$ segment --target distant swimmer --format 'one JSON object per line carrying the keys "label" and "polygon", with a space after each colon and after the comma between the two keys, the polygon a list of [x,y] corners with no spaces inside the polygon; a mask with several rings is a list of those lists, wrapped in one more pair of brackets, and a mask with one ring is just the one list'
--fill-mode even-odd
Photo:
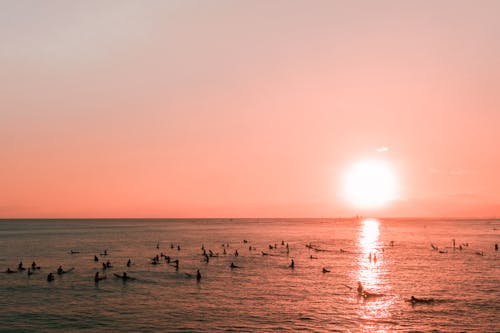
{"label": "distant swimmer", "polygon": [[475,252],[477,255],[484,256],[484,252],[482,251],[477,251]]}
{"label": "distant swimmer", "polygon": [[178,252],[179,251],[181,250],[180,245],[177,246],[177,247]]}
{"label": "distant swimmer", "polygon": [[99,277],[99,272],[96,272],[94,279],[95,283],[97,283],[102,280],[106,279],[106,276],[101,277],[100,275]]}
{"label": "distant swimmer", "polygon": [[100,260],[98,258],[95,254],[94,256],[94,261],[97,262]]}
{"label": "distant swimmer", "polygon": [[269,254],[263,251],[261,251],[262,255],[265,256],[269,255]]}
{"label": "distant swimmer", "polygon": [[130,267],[132,262],[131,263],[131,259],[128,259],[126,266],[129,267]]}
{"label": "distant swimmer", "polygon": [[102,254],[101,252],[101,255],[106,256],[108,255],[107,250],[106,248]]}
{"label": "distant swimmer", "polygon": [[40,267],[36,265],[35,261],[33,261],[31,265],[32,270],[40,269]]}
{"label": "distant swimmer", "polygon": [[318,259],[318,258],[312,255],[311,254],[309,258],[312,259]]}
{"label": "distant swimmer", "polygon": [[323,268],[322,271],[324,273],[328,273],[331,271],[325,268]]}
{"label": "distant swimmer", "polygon": [[81,252],[78,251],[70,250],[70,254],[78,254]]}
{"label": "distant swimmer", "polygon": [[158,241],[156,247],[158,249],[160,248],[160,244]]}
{"label": "distant swimmer", "polygon": [[341,249],[340,248],[340,253],[345,253],[348,251]]}
{"label": "distant swimmer", "polygon": [[293,269],[294,269],[295,265],[294,260],[292,259],[290,264],[289,267]]}
{"label": "distant swimmer", "polygon": [[23,267],[23,265],[22,260],[18,265],[18,270],[21,271],[25,270],[26,268]]}
{"label": "distant swimmer", "polygon": [[47,281],[50,282],[54,280],[54,276],[53,273],[49,273],[47,277]]}
{"label": "distant swimmer", "polygon": [[9,274],[13,273],[17,273],[17,271],[14,271],[9,268],[6,268],[8,269],[4,272]]}
{"label": "distant swimmer", "polygon": [[241,268],[241,267],[234,264],[234,262],[231,262],[230,268],[232,269],[237,268]]}
{"label": "distant swimmer", "polygon": [[172,242],[170,246],[172,250],[173,248],[174,250],[174,246]]}
{"label": "distant swimmer", "polygon": [[199,270],[197,270],[196,279],[198,281],[202,280],[201,279],[201,274]]}
{"label": "distant swimmer", "polygon": [[33,272],[30,268],[28,268],[27,275],[29,276],[33,274],[34,274],[34,270]]}
{"label": "distant swimmer", "polygon": [[109,259],[106,263],[106,268],[112,268],[113,267],[110,262]]}
{"label": "distant swimmer", "polygon": [[498,244],[495,244],[495,251],[498,251]]}
{"label": "distant swimmer", "polygon": [[436,301],[432,298],[417,298],[413,296],[411,296],[410,302],[413,304],[418,304],[416,303],[425,304],[430,304],[435,302]]}
{"label": "distant swimmer", "polygon": [[103,262],[102,265],[102,269],[105,270],[107,269],[106,263]]}
{"label": "distant swimmer", "polygon": [[237,250],[235,250],[234,256],[237,257],[239,256],[239,254]]}

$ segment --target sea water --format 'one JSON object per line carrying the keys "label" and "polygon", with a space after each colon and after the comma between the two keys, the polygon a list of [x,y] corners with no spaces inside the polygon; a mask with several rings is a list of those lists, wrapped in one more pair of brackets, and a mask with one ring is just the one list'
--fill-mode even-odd
{"label": "sea water", "polygon": [[[15,270],[21,260],[26,268],[34,261],[42,268],[29,277],[25,271],[12,274],[0,273],[0,332],[128,331],[135,332],[213,332],[217,331],[240,332],[306,331],[317,332],[500,332],[500,253],[494,249],[495,243],[500,243],[500,220],[334,219],[230,219],[134,220],[112,219],[108,220],[0,220],[0,271]],[[179,261],[178,271],[161,257],[159,265],[151,265],[151,258],[161,253]],[[76,268],[72,272],[55,276],[55,281],[47,282],[47,273],[56,271],[60,264],[65,269]],[[382,295],[366,298],[358,296],[356,289],[359,280],[367,291]],[[419,298],[434,298],[432,304],[413,304],[407,300],[413,295]],[[137,279],[124,281],[113,276],[124,272]],[[204,262],[202,247],[215,254]],[[108,278],[97,283],[93,279],[96,272]],[[113,267],[104,271],[101,264],[109,260]],[[194,277],[199,268],[202,278],[198,283]],[[125,266],[129,257],[133,263],[131,267]],[[241,268],[229,268],[232,262]],[[289,268],[293,258],[295,268]],[[108,256],[99,255],[107,250]]]}

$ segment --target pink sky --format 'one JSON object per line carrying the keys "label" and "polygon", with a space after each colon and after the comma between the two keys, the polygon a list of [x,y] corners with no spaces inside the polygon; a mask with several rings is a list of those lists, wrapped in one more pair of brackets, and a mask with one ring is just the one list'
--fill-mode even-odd
{"label": "pink sky", "polygon": [[[350,216],[358,213],[385,216],[500,216],[500,26],[498,1],[209,1],[4,1],[0,2],[0,198],[0,217],[285,217]],[[398,200],[374,212],[358,211],[342,199],[342,176],[352,163],[369,158],[384,159],[396,169],[400,188]],[[385,145],[389,151],[375,151]]]}

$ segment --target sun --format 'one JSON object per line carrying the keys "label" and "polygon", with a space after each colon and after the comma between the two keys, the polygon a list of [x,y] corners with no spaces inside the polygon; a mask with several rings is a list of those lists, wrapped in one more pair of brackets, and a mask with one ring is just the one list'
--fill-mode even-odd
{"label": "sun", "polygon": [[383,161],[373,160],[365,160],[357,163],[351,167],[345,176],[344,183],[344,191],[346,199],[354,206],[358,208],[369,209],[382,207],[389,202],[395,199],[397,194],[397,182],[394,171],[389,164]]}

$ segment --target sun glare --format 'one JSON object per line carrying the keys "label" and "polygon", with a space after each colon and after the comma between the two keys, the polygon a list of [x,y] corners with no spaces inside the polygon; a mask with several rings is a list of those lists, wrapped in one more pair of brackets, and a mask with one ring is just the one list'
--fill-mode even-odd
{"label": "sun glare", "polygon": [[369,160],[371,161],[362,161],[356,164],[350,169],[345,177],[345,195],[347,200],[355,207],[368,209],[373,208],[378,208],[395,199],[397,188],[396,179],[393,170],[386,162]]}

